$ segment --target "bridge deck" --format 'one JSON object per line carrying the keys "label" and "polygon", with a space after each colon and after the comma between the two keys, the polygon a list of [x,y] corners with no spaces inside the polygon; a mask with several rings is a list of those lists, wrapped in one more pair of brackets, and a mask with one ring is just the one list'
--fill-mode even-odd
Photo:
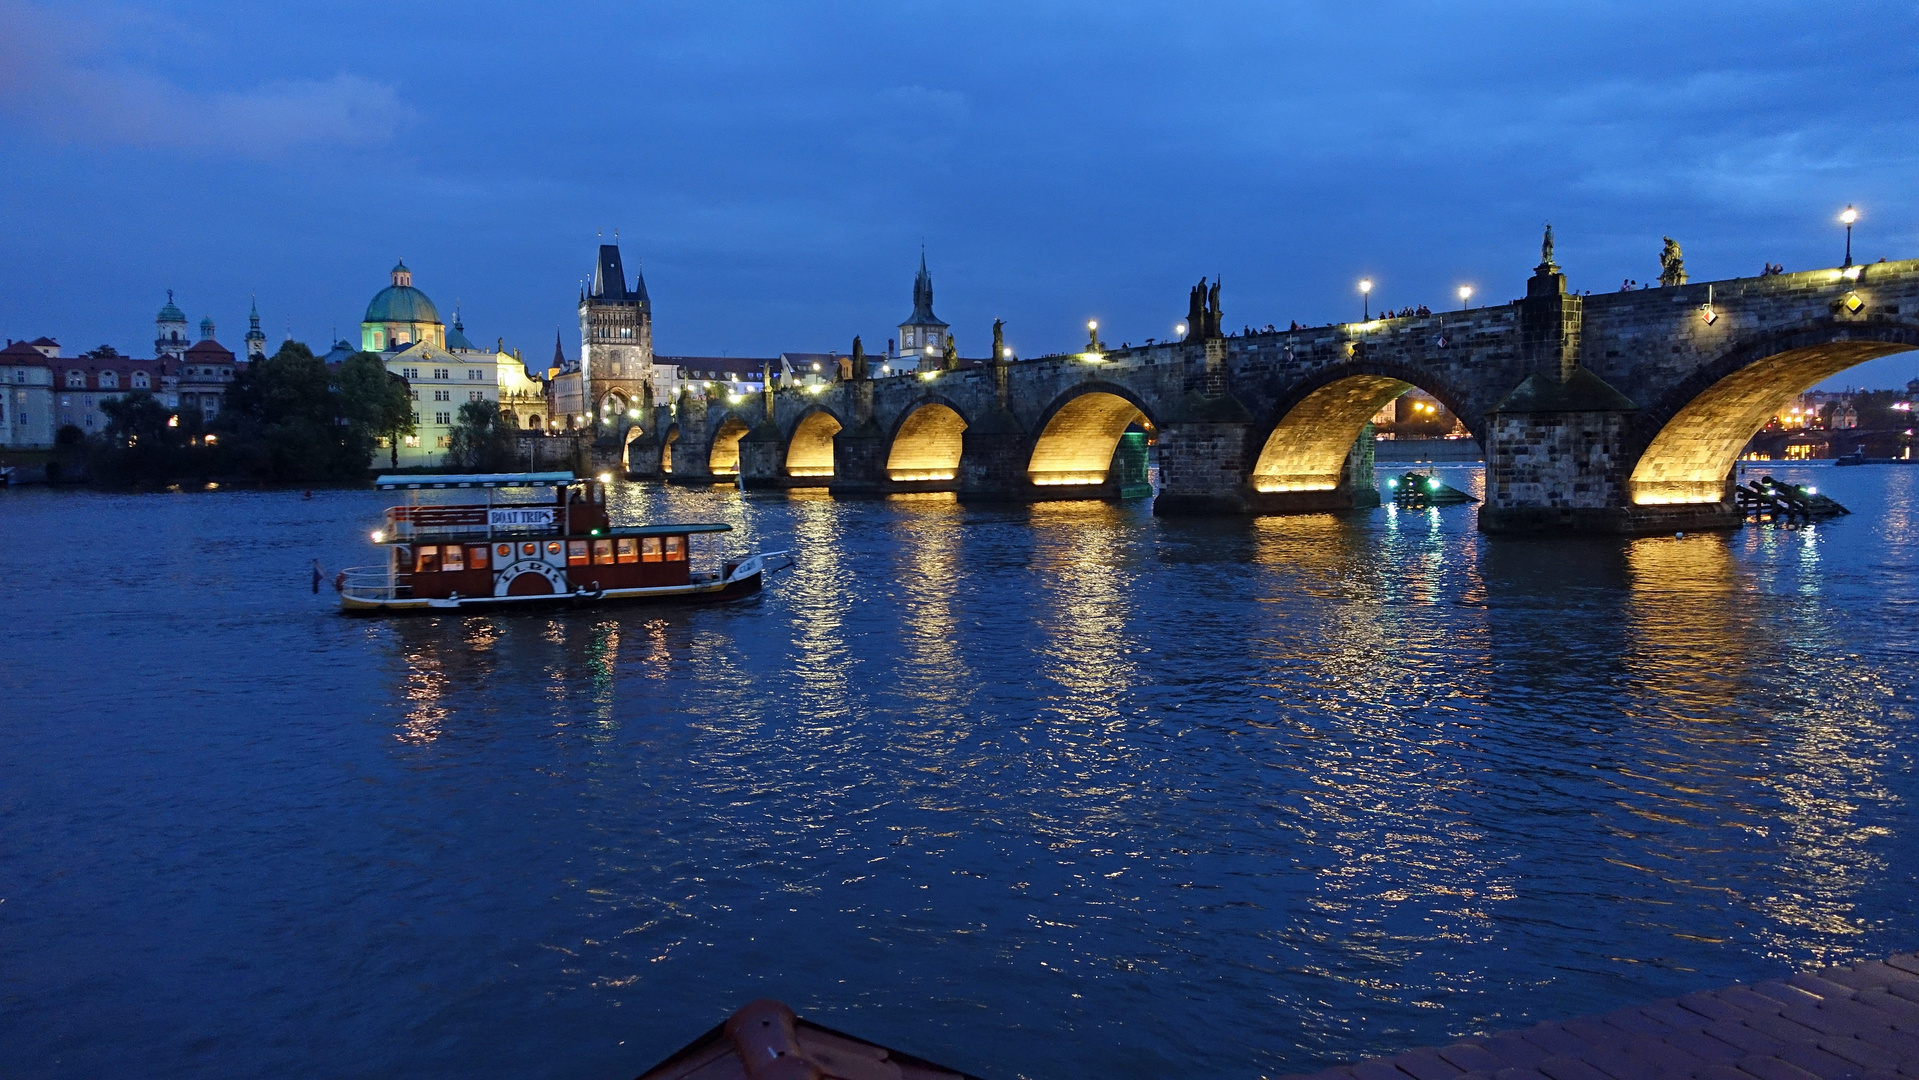
{"label": "bridge deck", "polygon": [[1474,1038],[1307,1074],[1313,1080],[1776,1080],[1919,1078],[1919,956],[1907,954],[1764,982],[1698,993],[1607,1013]]}

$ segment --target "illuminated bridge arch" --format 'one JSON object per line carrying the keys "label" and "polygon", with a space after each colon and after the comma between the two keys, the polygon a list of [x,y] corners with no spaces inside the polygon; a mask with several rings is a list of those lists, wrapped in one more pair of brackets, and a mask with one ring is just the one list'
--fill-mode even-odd
{"label": "illuminated bridge arch", "polygon": [[1105,484],[1118,442],[1128,428],[1136,425],[1149,432],[1157,429],[1140,400],[1128,389],[1109,383],[1091,383],[1076,386],[1047,409],[1028,462],[1028,479],[1036,486]]}
{"label": "illuminated bridge arch", "polygon": [[903,414],[893,433],[886,467],[888,478],[894,481],[943,481],[956,479],[962,450],[962,434],[968,425],[958,408],[944,398],[928,398],[917,404]]}
{"label": "illuminated bridge arch", "polygon": [[1636,460],[1628,481],[1629,497],[1634,504],[1715,503],[1724,500],[1726,482],[1744,445],[1775,415],[1808,388],[1851,367],[1897,352],[1919,349],[1919,327],[1887,323],[1844,324],[1828,321],[1743,343],[1637,415],[1626,447],[1628,460]]}
{"label": "illuminated bridge arch", "polygon": [[786,476],[798,478],[829,478],[834,476],[834,438],[844,426],[838,417],[823,405],[810,406],[795,424],[788,439],[784,465]]}
{"label": "illuminated bridge arch", "polygon": [[1415,387],[1432,394],[1477,437],[1478,418],[1460,407],[1462,394],[1421,374],[1389,365],[1346,365],[1330,372],[1281,401],[1275,411],[1278,417],[1264,441],[1252,471],[1251,484],[1257,492],[1330,491],[1338,487],[1348,454],[1368,422],[1382,408]]}
{"label": "illuminated bridge arch", "polygon": [[739,445],[741,438],[751,430],[750,425],[737,416],[728,412],[713,430],[709,452],[708,471],[714,475],[734,476],[739,472]]}

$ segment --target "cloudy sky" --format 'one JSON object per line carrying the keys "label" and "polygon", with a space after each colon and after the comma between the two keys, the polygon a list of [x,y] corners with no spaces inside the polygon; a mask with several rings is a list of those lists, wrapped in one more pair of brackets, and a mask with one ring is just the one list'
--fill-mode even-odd
{"label": "cloudy sky", "polygon": [[[0,333],[150,353],[151,317],[172,287],[192,320],[210,313],[231,345],[256,294],[271,340],[349,335],[397,257],[448,316],[460,304],[470,336],[548,357],[604,229],[647,274],[660,352],[754,355],[883,343],[906,313],[921,244],[963,353],[976,354],[996,316],[1025,355],[1075,346],[1094,317],[1110,342],[1166,336],[1200,275],[1222,274],[1229,325],[1355,317],[1357,277],[1371,275],[1381,304],[1446,304],[1462,282],[1496,303],[1518,295],[1548,219],[1574,287],[1599,291],[1654,277],[1663,234],[1681,240],[1695,281],[1839,262],[1838,209],[1859,204],[1858,257],[1919,256],[1919,10],[1899,4],[1441,3],[647,3],[42,3],[0,0],[0,136],[8,164],[1,202]],[[1919,361],[1899,357],[1850,375],[1907,378]]]}

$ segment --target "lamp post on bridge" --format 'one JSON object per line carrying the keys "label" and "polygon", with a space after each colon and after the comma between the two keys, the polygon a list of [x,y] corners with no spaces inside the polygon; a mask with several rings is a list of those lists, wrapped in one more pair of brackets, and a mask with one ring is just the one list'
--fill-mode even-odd
{"label": "lamp post on bridge", "polygon": [[1462,311],[1470,307],[1469,301],[1474,289],[1467,285],[1463,285],[1458,288],[1458,294],[1462,304]]}
{"label": "lamp post on bridge", "polygon": [[1845,256],[1842,268],[1850,268],[1853,264],[1851,252],[1851,239],[1853,226],[1858,218],[1858,212],[1850,203],[1845,210],[1841,213],[1840,218],[1846,229]]}
{"label": "lamp post on bridge", "polygon": [[1362,322],[1370,321],[1369,295],[1374,283],[1369,279],[1362,279],[1359,283],[1359,290],[1362,294]]}

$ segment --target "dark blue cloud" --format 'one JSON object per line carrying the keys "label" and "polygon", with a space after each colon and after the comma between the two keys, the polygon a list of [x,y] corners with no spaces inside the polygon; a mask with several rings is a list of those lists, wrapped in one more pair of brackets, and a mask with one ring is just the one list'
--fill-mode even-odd
{"label": "dark blue cloud", "polygon": [[396,256],[444,307],[462,303],[470,335],[549,354],[600,230],[615,228],[648,275],[662,351],[744,353],[843,346],[858,332],[876,347],[910,308],[910,280],[923,241],[938,284],[938,309],[971,353],[998,316],[1026,354],[1073,346],[1090,316],[1117,342],[1166,334],[1200,274],[1223,274],[1229,324],[1327,320],[1355,315],[1354,279],[1372,275],[1381,304],[1446,304],[1463,281],[1491,302],[1517,295],[1547,219],[1576,286],[1600,290],[1656,275],[1661,236],[1680,238],[1697,280],[1838,262],[1840,205],[1866,208],[1857,246],[1865,258],[1912,254],[1917,14],[1904,6],[1698,5],[970,4],[124,5],[83,14],[7,0],[0,143],[14,167],[0,217],[12,242],[0,290],[0,318],[11,335],[53,333],[72,346],[140,347],[167,286],[232,339],[254,292],[272,329],[315,341],[350,330]]}

